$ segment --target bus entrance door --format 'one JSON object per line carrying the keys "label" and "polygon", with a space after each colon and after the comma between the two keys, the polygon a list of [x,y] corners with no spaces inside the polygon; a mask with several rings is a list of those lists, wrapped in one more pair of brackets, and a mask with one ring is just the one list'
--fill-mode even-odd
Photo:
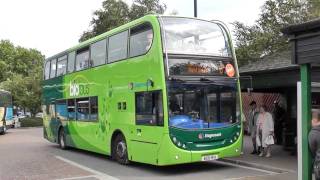
{"label": "bus entrance door", "polygon": [[135,126],[131,132],[132,133],[134,138],[131,140],[132,152],[132,160],[135,161],[154,164],[157,164],[157,153],[160,146],[160,143],[163,136],[163,127],[145,126]]}
{"label": "bus entrance door", "polygon": [[131,128],[132,140],[131,138],[132,152],[132,160],[140,162],[148,163],[153,164],[157,164],[157,154],[163,135],[164,128],[163,125],[163,109],[162,90],[156,90],[152,91],[139,92],[135,93],[135,103],[136,107],[135,109],[136,113],[135,124]]}

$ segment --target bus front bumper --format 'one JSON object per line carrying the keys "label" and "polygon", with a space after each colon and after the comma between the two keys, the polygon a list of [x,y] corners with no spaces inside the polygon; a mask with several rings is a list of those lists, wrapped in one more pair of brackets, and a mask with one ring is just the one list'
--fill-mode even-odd
{"label": "bus front bumper", "polygon": [[240,156],[240,154],[242,150],[242,136],[241,136],[232,144],[228,146],[223,147],[216,149],[209,150],[195,151],[190,151],[179,148],[175,145],[172,142],[168,134],[166,134],[163,139],[163,141],[160,147],[158,155],[158,164],[156,164],[160,166],[171,165],[188,163],[199,162],[204,161],[202,157],[213,155],[218,159],[227,157],[231,157]]}

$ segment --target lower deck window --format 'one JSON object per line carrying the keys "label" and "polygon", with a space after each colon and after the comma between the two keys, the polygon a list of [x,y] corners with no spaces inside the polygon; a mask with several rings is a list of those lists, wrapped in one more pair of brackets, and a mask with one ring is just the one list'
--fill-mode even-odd
{"label": "lower deck window", "polygon": [[91,97],[90,100],[90,120],[97,120],[98,118],[98,97]]}
{"label": "lower deck window", "polygon": [[66,100],[60,100],[56,101],[56,114],[57,118],[59,118],[61,120],[66,120],[68,119],[67,108]]}
{"label": "lower deck window", "polygon": [[73,99],[69,99],[68,98],[67,103],[68,119],[71,120],[75,120],[76,118],[75,104],[75,100]]}
{"label": "lower deck window", "polygon": [[163,113],[162,96],[162,92],[160,91],[151,91],[147,92],[140,92],[136,93],[136,124],[139,125],[163,125]]}
{"label": "lower deck window", "polygon": [[76,105],[77,103],[77,120],[89,120],[89,98],[81,98],[76,100],[77,101]]}

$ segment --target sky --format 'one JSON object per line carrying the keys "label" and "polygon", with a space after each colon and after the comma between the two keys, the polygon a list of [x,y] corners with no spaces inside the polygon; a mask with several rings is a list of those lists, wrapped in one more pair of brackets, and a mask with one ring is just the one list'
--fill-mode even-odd
{"label": "sky", "polygon": [[[22,46],[28,48],[34,48],[40,50],[47,58],[77,44],[80,37],[84,30],[88,31],[93,12],[101,7],[103,0],[15,0],[0,0],[0,40],[4,39],[9,40],[16,45]],[[226,23],[232,32],[232,27],[231,23],[235,21],[239,21],[249,25],[253,24],[258,17],[262,6],[265,0],[198,0],[198,18],[210,20],[220,20]],[[174,10],[177,11],[179,16],[193,16],[193,0],[162,0],[167,6],[167,10],[165,14],[168,14]],[[131,5],[132,0],[124,0]]]}

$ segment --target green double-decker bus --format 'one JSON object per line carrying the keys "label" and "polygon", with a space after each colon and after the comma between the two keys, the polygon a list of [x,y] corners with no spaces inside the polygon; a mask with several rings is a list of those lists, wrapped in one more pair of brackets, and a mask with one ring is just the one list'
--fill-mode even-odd
{"label": "green double-decker bus", "polygon": [[242,140],[241,107],[239,83],[239,76],[235,54],[233,49],[229,32],[224,24],[218,21],[209,21],[192,18],[170,16],[148,15],[88,40],[45,60],[44,65],[43,98],[44,126],[44,137],[52,142],[58,143],[62,149],[72,147],[109,155],[119,163],[126,164],[131,161],[152,164],[158,166],[204,161],[215,160],[219,158],[236,156],[240,155]]}

